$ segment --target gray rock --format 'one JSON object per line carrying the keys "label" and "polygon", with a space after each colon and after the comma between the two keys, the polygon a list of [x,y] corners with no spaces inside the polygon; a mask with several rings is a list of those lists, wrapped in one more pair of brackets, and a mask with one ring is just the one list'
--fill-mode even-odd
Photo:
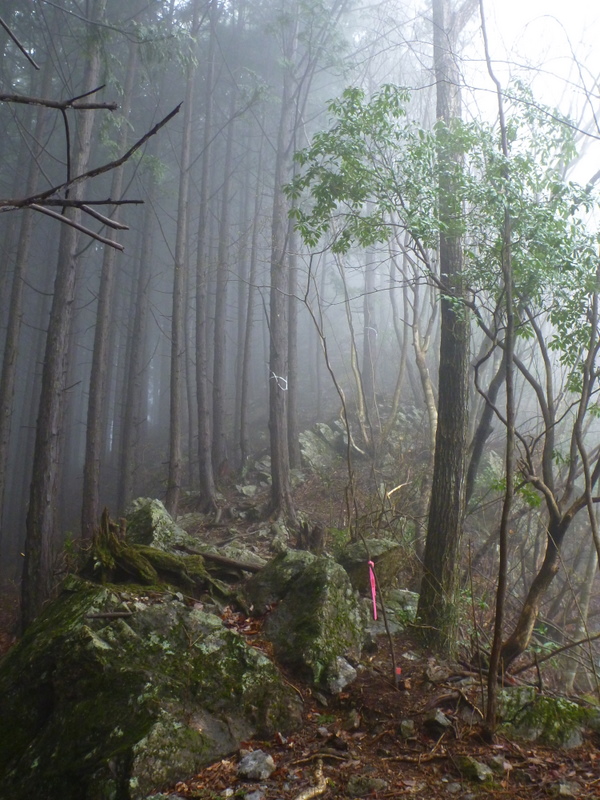
{"label": "gray rock", "polygon": [[244,795],[244,800],[264,800],[265,796],[264,792],[259,789],[257,789]]}
{"label": "gray rock", "polygon": [[[328,672],[335,668],[337,658],[348,656],[358,660],[363,639],[363,622],[357,595],[351,585],[346,572],[331,559],[311,556],[305,568],[293,582],[293,591],[289,590],[279,604],[266,620],[264,632],[273,644],[276,658],[297,671],[316,685],[326,685]],[[310,554],[302,553],[304,558]]]}
{"label": "gray rock", "polygon": [[[374,562],[378,586],[382,593],[396,581],[405,556],[403,547],[396,542],[384,539],[374,539],[368,538],[366,542],[370,558]],[[368,560],[365,545],[362,541],[351,543],[342,548],[336,555],[336,559],[346,570],[355,589],[362,593],[370,593],[370,582]],[[387,606],[387,593],[385,597]]]}
{"label": "gray rock", "polygon": [[147,498],[139,498],[133,501],[126,519],[127,526],[126,537],[130,543],[150,546],[168,552],[174,552],[178,545],[193,547],[197,546],[198,540],[189,534],[172,519],[161,501]]}
{"label": "gray rock", "polygon": [[237,749],[241,741],[254,735],[267,736],[296,727],[300,721],[300,703],[270,661],[214,616],[183,604],[171,593],[144,595],[124,589],[118,591],[69,577],[62,593],[46,610],[0,664],[0,770],[3,792],[13,800],[30,800],[44,786],[44,800],[74,800],[119,797],[142,800],[158,786],[176,782]]}
{"label": "gray rock", "polygon": [[414,720],[410,719],[404,719],[400,721],[399,732],[403,739],[409,739],[415,736],[415,725]]}
{"label": "gray rock", "polygon": [[589,709],[563,697],[553,697],[539,694],[534,687],[506,687],[499,694],[499,717],[505,729],[513,735],[527,740],[568,749],[580,746],[583,741],[583,734],[590,722],[592,715]]}
{"label": "gray rock", "polygon": [[463,776],[469,779],[483,783],[493,782],[494,774],[490,767],[470,756],[458,756],[456,762],[459,769]]}
{"label": "gray rock", "polygon": [[424,717],[423,724],[432,735],[438,735],[452,728],[452,721],[439,709],[435,709],[431,711]]}
{"label": "gray rock", "polygon": [[357,678],[357,670],[344,658],[338,656],[328,672],[327,679],[327,688],[333,694],[339,694],[344,688],[352,683]]}
{"label": "gray rock", "polygon": [[318,433],[311,430],[307,430],[299,434],[299,442],[303,464],[310,470],[319,474],[323,474],[329,472],[340,460],[340,455],[323,436]]}
{"label": "gray rock", "polygon": [[382,791],[388,788],[388,782],[377,777],[361,774],[350,776],[347,786],[347,791],[350,797],[364,797],[368,795],[372,792]]}
{"label": "gray rock", "polygon": [[266,780],[275,771],[276,766],[272,756],[259,749],[246,754],[242,758],[239,763],[237,768],[238,776],[244,779],[251,780]]}
{"label": "gray rock", "polygon": [[247,603],[255,609],[257,613],[262,614],[269,605],[286,597],[299,577],[310,563],[314,561],[316,557],[308,552],[290,550],[286,549],[266,564],[265,568],[248,579],[244,585],[243,590]]}

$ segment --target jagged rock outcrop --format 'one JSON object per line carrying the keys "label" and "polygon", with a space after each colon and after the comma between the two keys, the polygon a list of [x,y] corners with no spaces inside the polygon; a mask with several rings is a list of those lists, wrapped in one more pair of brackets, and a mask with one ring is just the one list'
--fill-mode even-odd
{"label": "jagged rock outcrop", "polygon": [[248,581],[245,587],[246,598],[259,613],[270,604],[280,600],[265,620],[264,633],[273,644],[276,658],[316,685],[335,687],[340,660],[349,657],[354,660],[359,657],[364,636],[364,621],[358,597],[344,569],[329,557],[318,557],[303,551],[286,551],[275,558],[259,573]]}
{"label": "jagged rock outcrop", "polygon": [[10,651],[0,667],[0,782],[4,795],[12,800],[29,800],[44,791],[44,800],[137,800],[195,771],[215,759],[235,750],[243,739],[291,729],[300,721],[300,704],[297,694],[282,680],[275,666],[259,651],[247,645],[239,634],[226,628],[217,616],[207,613],[176,594],[100,585],[69,577],[60,596],[27,631],[22,641]]}

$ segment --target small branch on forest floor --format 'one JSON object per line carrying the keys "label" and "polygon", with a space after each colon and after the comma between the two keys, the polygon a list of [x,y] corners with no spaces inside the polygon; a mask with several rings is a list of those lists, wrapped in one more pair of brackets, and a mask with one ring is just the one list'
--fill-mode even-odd
{"label": "small branch on forest floor", "polygon": [[112,612],[106,612],[92,613],[86,614],[86,619],[114,619],[118,618],[129,617],[133,615],[134,611],[116,611]]}

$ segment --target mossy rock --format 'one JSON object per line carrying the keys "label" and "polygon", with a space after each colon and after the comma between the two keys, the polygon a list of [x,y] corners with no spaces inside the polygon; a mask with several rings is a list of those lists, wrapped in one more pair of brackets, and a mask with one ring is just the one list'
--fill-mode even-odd
{"label": "mossy rock", "polygon": [[226,629],[219,618],[184,604],[171,593],[135,591],[98,585],[69,577],[62,592],[0,663],[0,786],[10,800],[29,800],[43,792],[44,800],[138,800],[201,769],[204,765],[235,750],[241,741],[255,735],[268,736],[277,730],[290,730],[299,723],[299,700],[264,654],[248,646],[236,632]]}
{"label": "mossy rock", "polygon": [[572,748],[582,744],[584,731],[588,726],[592,718],[591,710],[563,697],[553,697],[541,694],[533,687],[508,687],[499,692],[499,715],[502,726],[510,735],[524,739],[555,747]]}
{"label": "mossy rock", "polygon": [[199,540],[189,534],[175,522],[166,509],[162,502],[156,499],[138,498],[131,504],[131,508],[126,518],[126,538],[129,543],[150,546],[162,550],[172,552],[181,546],[192,547],[197,547]]}
{"label": "mossy rock", "polygon": [[259,615],[265,612],[268,606],[281,600],[293,589],[295,583],[309,565],[315,561],[316,556],[306,551],[286,549],[274,558],[259,572],[250,577],[245,583],[242,590],[247,604]]}
{"label": "mossy rock", "polygon": [[293,583],[284,598],[269,616],[265,624],[265,634],[273,644],[276,658],[293,669],[316,685],[326,686],[328,675],[337,671],[337,659],[348,656],[355,659],[359,658],[364,636],[363,618],[357,596],[344,569],[331,558],[313,558]]}
{"label": "mossy rock", "polygon": [[354,587],[361,593],[367,593],[370,589],[370,582],[368,561],[372,560],[375,566],[378,585],[381,591],[394,585],[400,571],[404,557],[403,547],[393,540],[369,538],[363,542],[362,540],[345,545],[336,555],[336,559],[346,570]]}

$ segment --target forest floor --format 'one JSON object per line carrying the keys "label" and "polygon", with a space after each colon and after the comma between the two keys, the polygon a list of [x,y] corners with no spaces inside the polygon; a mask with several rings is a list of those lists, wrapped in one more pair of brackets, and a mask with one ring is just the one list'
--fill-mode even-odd
{"label": "forest floor", "polygon": [[[287,673],[286,680],[304,700],[303,726],[289,735],[276,734],[271,740],[244,742],[244,750],[261,750],[272,757],[276,768],[268,778],[255,782],[239,779],[237,768],[241,752],[210,765],[196,775],[169,788],[172,796],[202,800],[307,800],[316,796],[329,800],[363,797],[378,800],[409,797],[431,800],[473,800],[486,797],[530,800],[551,797],[600,798],[600,735],[588,734],[580,747],[566,750],[510,739],[498,734],[492,742],[483,727],[482,682],[465,664],[445,664],[423,649],[409,630],[392,638],[397,679],[394,675],[389,639],[380,637],[376,651],[363,656],[357,679],[336,696],[322,696]],[[313,521],[329,527],[344,518],[343,486],[324,485],[322,481],[309,479],[296,490],[297,506]],[[0,657],[15,643],[18,598],[14,586],[0,589]],[[238,630],[253,646],[271,652],[261,633],[263,620],[250,619],[228,606],[223,612],[224,623]],[[467,757],[494,769],[493,780],[483,781],[468,777]],[[202,539],[218,545],[227,528],[225,524],[196,531]],[[448,722],[445,729],[430,718],[439,710]],[[253,528],[235,520],[235,526],[245,538]],[[415,581],[409,565],[405,585]],[[519,676],[526,684],[528,675]]]}
{"label": "forest floor", "polygon": [[[465,721],[461,713],[470,692],[459,687],[465,672],[448,670],[444,681],[432,683],[426,676],[433,666],[432,659],[404,634],[395,638],[396,662],[402,669],[400,687],[395,688],[387,640],[382,640],[376,654],[363,663],[358,679],[325,705],[311,691],[294,680],[293,684],[306,703],[302,729],[285,737],[277,735],[271,740],[247,742],[248,750],[260,750],[271,755],[277,768],[267,780],[251,783],[237,777],[238,754],[214,763],[192,778],[171,788],[176,795],[203,800],[232,797],[256,800],[299,800],[316,795],[309,792],[318,782],[317,768],[320,760],[327,787],[318,795],[330,800],[357,797],[375,799],[412,798],[472,800],[479,797],[527,799],[554,797],[600,797],[600,739],[589,736],[579,748],[565,750],[513,741],[498,735],[492,744],[477,721]],[[496,767],[493,781],[483,783],[465,776],[464,757]],[[445,733],[427,723],[428,717],[439,708],[452,723]],[[475,702],[473,717],[480,715]],[[248,638],[261,636],[256,630]],[[434,664],[443,670],[445,665]]]}

